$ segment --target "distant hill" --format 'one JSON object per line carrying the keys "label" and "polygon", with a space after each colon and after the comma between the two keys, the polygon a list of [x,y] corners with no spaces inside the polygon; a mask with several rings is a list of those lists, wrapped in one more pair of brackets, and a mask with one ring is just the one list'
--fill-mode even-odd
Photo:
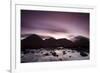
{"label": "distant hill", "polygon": [[53,48],[57,47],[56,44],[57,40],[54,38],[49,38],[44,40],[44,45],[43,43],[44,48]]}
{"label": "distant hill", "polygon": [[43,47],[42,45],[43,43],[43,39],[42,41],[41,37],[37,36],[39,35],[33,34],[28,37],[22,40],[21,41],[21,48],[24,49],[37,49]]}
{"label": "distant hill", "polygon": [[74,37],[75,41],[73,42],[75,46],[76,49],[77,47],[79,51],[84,51],[89,52],[89,48],[90,44],[89,46],[90,42],[89,44],[89,38],[87,38],[82,36],[81,36]]}
{"label": "distant hill", "polygon": [[67,39],[63,38],[62,39],[58,39],[57,41],[57,45],[58,47],[71,48],[74,46],[73,42]]}

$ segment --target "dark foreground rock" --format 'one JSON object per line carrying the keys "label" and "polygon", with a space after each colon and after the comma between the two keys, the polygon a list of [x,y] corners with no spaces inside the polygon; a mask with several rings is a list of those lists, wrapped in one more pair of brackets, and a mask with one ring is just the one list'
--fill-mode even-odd
{"label": "dark foreground rock", "polygon": [[84,57],[89,56],[84,52],[80,52],[80,55]]}

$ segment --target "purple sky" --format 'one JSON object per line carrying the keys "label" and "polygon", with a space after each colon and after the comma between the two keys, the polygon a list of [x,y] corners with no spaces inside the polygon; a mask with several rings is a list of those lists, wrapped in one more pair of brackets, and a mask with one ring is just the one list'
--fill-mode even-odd
{"label": "purple sky", "polygon": [[21,10],[21,38],[22,38],[31,34],[37,34],[45,38],[49,37],[53,37],[58,39],[59,38],[67,38],[69,39],[75,36],[81,35],[87,37],[89,37],[89,13],[82,13],[62,12],[45,11],[41,11],[29,10]]}

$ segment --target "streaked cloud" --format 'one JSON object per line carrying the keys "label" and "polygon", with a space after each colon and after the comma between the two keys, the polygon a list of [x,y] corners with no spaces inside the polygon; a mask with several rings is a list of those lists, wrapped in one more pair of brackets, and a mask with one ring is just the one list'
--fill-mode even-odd
{"label": "streaked cloud", "polygon": [[26,10],[21,10],[21,37],[23,37],[27,36],[31,34],[36,34],[40,35],[44,37],[45,36],[57,38],[69,38],[73,37],[77,35],[82,35],[88,37],[89,37],[89,13],[80,13],[64,12],[56,12],[46,11],[42,11]]}

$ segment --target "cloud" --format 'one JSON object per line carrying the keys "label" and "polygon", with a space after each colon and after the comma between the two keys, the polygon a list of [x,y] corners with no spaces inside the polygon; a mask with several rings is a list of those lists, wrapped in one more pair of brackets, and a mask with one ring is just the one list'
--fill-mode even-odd
{"label": "cloud", "polygon": [[[30,34],[39,34],[43,36],[43,35],[48,36],[53,36],[57,38],[63,36],[61,37],[65,37],[66,35],[66,34],[70,37],[71,37],[81,34],[85,36],[89,36],[89,13],[82,13],[66,12],[56,12],[52,11],[54,12],[46,11],[36,11],[32,10],[34,11],[30,10],[21,10],[21,31],[22,37]],[[72,35],[74,36],[71,36]]]}

